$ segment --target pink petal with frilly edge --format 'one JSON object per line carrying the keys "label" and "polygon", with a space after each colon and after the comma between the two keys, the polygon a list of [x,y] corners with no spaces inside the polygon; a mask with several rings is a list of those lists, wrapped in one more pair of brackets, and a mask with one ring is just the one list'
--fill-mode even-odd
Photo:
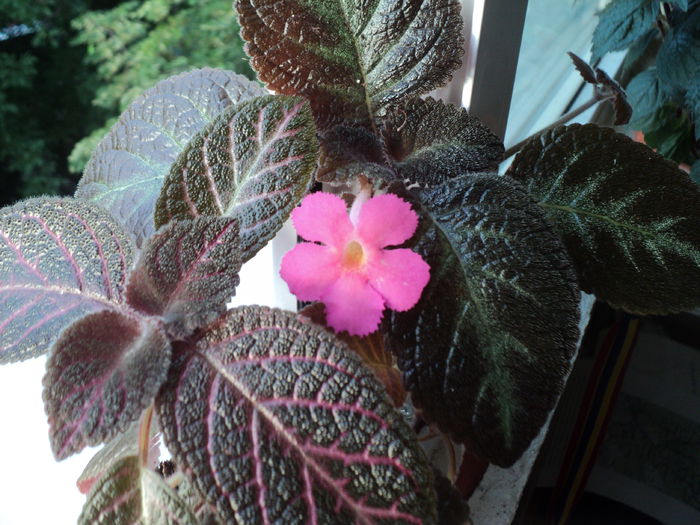
{"label": "pink petal with frilly edge", "polygon": [[404,311],[413,307],[418,301],[424,288],[430,279],[430,266],[416,253],[407,249],[394,249],[392,250],[382,250],[379,255],[366,267],[366,274],[369,280],[369,284],[385,299],[388,307],[397,311]]}
{"label": "pink petal with frilly edge", "polygon": [[384,307],[384,302],[381,296],[367,283],[365,278],[355,273],[345,273],[322,295],[321,300],[326,304],[327,318],[327,324],[338,332],[346,330],[349,334],[363,336],[375,331],[379,325]]}
{"label": "pink petal with frilly edge", "polygon": [[306,196],[302,201],[300,206],[293,210],[291,216],[295,229],[300,236],[309,241],[320,242],[330,246],[341,248],[353,230],[353,226],[348,216],[345,203],[340,197],[325,192],[317,192]]}
{"label": "pink petal with frilly edge", "polygon": [[410,204],[393,194],[385,194],[376,196],[367,201],[362,207],[359,214],[357,229],[360,236],[364,241],[378,248],[401,244],[412,236],[418,224],[417,214],[412,210]]}
{"label": "pink petal with frilly edge", "polygon": [[327,247],[309,243],[300,243],[284,255],[281,264],[280,274],[287,284],[291,292],[301,300],[308,301],[320,299],[322,294],[340,277],[340,264],[337,254]]}

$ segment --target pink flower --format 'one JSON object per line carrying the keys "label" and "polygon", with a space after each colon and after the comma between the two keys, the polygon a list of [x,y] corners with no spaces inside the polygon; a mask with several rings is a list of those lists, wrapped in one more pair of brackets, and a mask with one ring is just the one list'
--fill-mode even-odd
{"label": "pink flower", "polygon": [[308,195],[290,216],[299,235],[310,242],[298,244],[284,256],[281,266],[281,274],[291,292],[304,301],[321,300],[326,306],[327,324],[339,332],[345,330],[352,335],[366,335],[377,329],[385,307],[398,311],[406,311],[416,304],[429,279],[429,265],[416,253],[408,249],[384,249],[389,246],[398,245],[410,238],[417,227],[418,217],[407,202],[392,194],[379,195],[367,200],[368,195],[363,193],[358,196],[348,216],[344,201],[336,195],[321,192]]}

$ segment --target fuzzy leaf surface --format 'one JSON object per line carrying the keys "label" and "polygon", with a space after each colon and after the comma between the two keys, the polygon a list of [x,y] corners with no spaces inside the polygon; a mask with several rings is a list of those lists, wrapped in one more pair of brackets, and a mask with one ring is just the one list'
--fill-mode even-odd
{"label": "fuzzy leaf surface", "polygon": [[97,206],[70,198],[49,198],[43,197],[22,201],[12,206],[0,209],[0,364],[23,360],[46,353],[59,332],[73,321],[88,313],[99,310],[121,308],[127,274],[132,264],[132,243],[129,237],[109,214]]}
{"label": "fuzzy leaf surface", "polygon": [[578,291],[571,263],[561,242],[546,222],[544,214],[521,186],[496,175],[469,175],[452,179],[438,186],[408,196],[421,218],[413,247],[431,267],[431,278],[417,306],[405,313],[390,313],[388,335],[415,406],[421,409],[423,417],[479,456],[501,466],[510,466],[529,445],[545,421],[560,392],[578,336]]}
{"label": "fuzzy leaf surface", "polygon": [[382,133],[390,155],[395,162],[400,178],[424,185],[435,185],[464,173],[490,171],[496,169],[503,156],[504,147],[500,139],[476,118],[469,115],[466,110],[431,98],[423,99],[415,98],[407,101],[401,106],[393,106],[380,120]]}
{"label": "fuzzy leaf surface", "polygon": [[608,52],[626,49],[636,40],[643,35],[654,23],[659,13],[660,5],[659,0],[612,0],[598,15],[600,20],[594,31],[592,47],[592,62],[595,62]]}
{"label": "fuzzy leaf surface", "polygon": [[145,408],[150,405],[166,377],[171,355],[169,342],[163,331],[150,321],[133,317],[114,311],[101,311],[86,316],[75,322],[63,332],[52,348],[43,382],[45,408],[48,415],[50,438],[53,452],[57,459],[63,459],[89,445],[96,445],[109,441],[138,419]]}
{"label": "fuzzy leaf surface", "polygon": [[198,525],[198,521],[186,505],[158,474],[141,466],[137,456],[128,456],[119,460],[97,483],[89,495],[78,520],[78,525]]}
{"label": "fuzzy leaf surface", "polygon": [[509,174],[526,185],[531,195],[538,201],[561,236],[575,264],[582,289],[619,308],[635,313],[662,314],[687,310],[700,305],[700,192],[685,173],[647,147],[611,130],[592,125],[556,127],[525,146],[513,162]]}
{"label": "fuzzy leaf surface", "polygon": [[236,4],[247,52],[252,58],[252,65],[263,82],[278,93],[302,95],[310,100],[320,130],[342,122],[369,126],[373,115],[379,108],[407,96],[417,96],[442,85],[460,65],[462,50],[460,3],[455,0],[371,0],[360,2],[337,0],[318,2],[311,0],[260,1],[237,0]]}
{"label": "fuzzy leaf surface", "polygon": [[217,507],[223,520],[242,524],[283,523],[331,524],[428,523],[435,521],[435,505],[431,472],[410,428],[393,408],[377,380],[345,346],[320,327],[298,321],[294,313],[260,307],[243,307],[230,311],[202,334],[201,339],[194,345],[179,344],[169,378],[158,397],[156,407],[169,450],[201,494]]}
{"label": "fuzzy leaf surface", "polygon": [[205,68],[177,75],[164,80],[145,92],[124,111],[118,121],[98,145],[86,167],[75,196],[98,203],[110,211],[135,239],[139,247],[155,230],[153,217],[156,203],[163,181],[175,160],[192,138],[227,107],[267,93],[262,87],[240,75],[224,70]]}
{"label": "fuzzy leaf surface", "polygon": [[236,220],[228,217],[200,216],[193,220],[174,221],[165,226],[147,241],[136,266],[129,279],[127,290],[127,302],[135,309],[149,315],[162,316],[169,333],[176,337],[182,337],[207,324],[226,310],[226,303],[231,297],[240,281],[238,274],[241,264],[237,246],[238,240],[238,225]]}
{"label": "fuzzy leaf surface", "polygon": [[157,204],[156,223],[159,227],[174,219],[178,220],[194,218],[200,215],[231,216],[238,220],[240,229],[240,249],[243,262],[247,261],[275,235],[309,187],[316,164],[318,148],[314,123],[308,104],[298,97],[267,96],[260,97],[225,112],[190,142],[173,166],[165,181]]}

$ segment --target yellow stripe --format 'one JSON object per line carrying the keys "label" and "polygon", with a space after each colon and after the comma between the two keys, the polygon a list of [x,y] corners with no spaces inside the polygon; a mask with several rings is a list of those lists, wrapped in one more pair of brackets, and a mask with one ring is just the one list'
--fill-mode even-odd
{"label": "yellow stripe", "polygon": [[638,326],[640,321],[636,319],[629,322],[625,340],[612,375],[606,390],[601,408],[599,411],[594,428],[588,442],[585,454],[581,463],[564,508],[561,519],[559,520],[558,525],[565,525],[569,518],[574,502],[575,497],[578,492],[586,466],[589,462],[602,427],[605,417],[609,410],[612,399],[612,391],[614,390],[623,367],[632,348],[632,343],[637,334]]}

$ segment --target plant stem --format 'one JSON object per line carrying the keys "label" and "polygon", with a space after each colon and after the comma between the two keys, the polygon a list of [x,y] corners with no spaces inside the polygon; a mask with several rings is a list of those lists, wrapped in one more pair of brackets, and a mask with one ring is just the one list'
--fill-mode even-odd
{"label": "plant stem", "polygon": [[151,404],[144,412],[140,421],[138,442],[140,463],[142,467],[146,467],[148,464],[148,459],[150,448],[150,431],[153,413],[153,404]]}
{"label": "plant stem", "polygon": [[611,97],[601,97],[594,95],[595,96],[577,108],[565,114],[556,121],[539,131],[529,136],[506,150],[504,154],[504,160],[517,153],[528,141],[550,129],[562,125],[581,114],[599,102],[609,99]]}

